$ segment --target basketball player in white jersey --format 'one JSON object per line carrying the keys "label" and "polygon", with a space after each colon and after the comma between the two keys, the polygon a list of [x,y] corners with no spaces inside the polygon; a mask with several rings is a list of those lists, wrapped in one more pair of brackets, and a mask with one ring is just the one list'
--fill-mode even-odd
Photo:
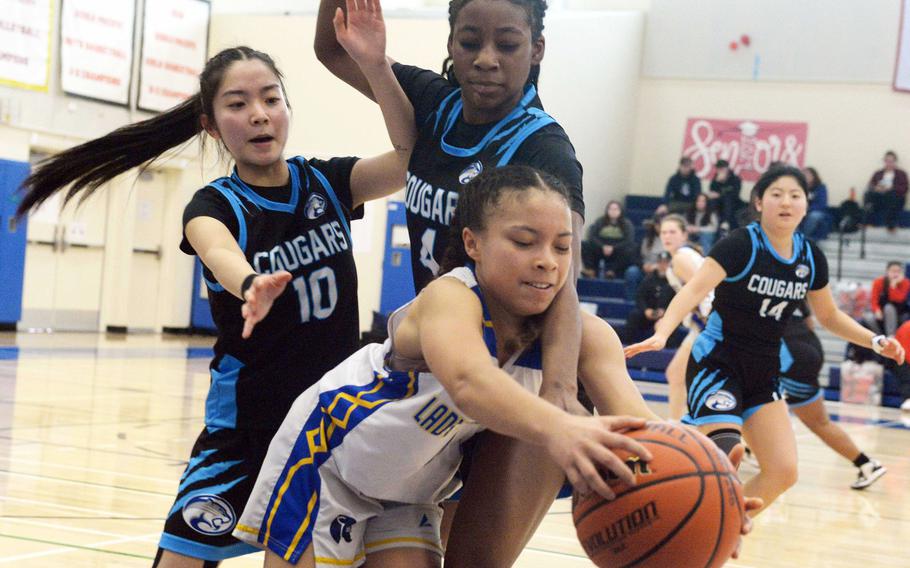
{"label": "basketball player in white jersey", "polygon": [[[693,343],[703,328],[710,312],[714,292],[707,295],[692,312],[683,320],[683,324],[689,331],[672,358],[665,371],[669,387],[669,419],[680,420],[686,412],[686,388],[685,379],[686,367]],[[704,262],[704,256],[688,241],[687,223],[682,215],[670,214],[661,219],[660,236],[663,246],[672,256],[671,263],[666,275],[668,282],[677,293]]]}

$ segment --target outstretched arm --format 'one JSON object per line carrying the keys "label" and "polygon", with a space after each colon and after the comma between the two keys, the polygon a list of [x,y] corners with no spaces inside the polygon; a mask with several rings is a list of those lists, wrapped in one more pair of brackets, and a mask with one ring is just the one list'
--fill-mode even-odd
{"label": "outstretched arm", "polygon": [[[224,224],[211,217],[200,216],[192,219],[186,225],[185,232],[188,240],[205,266],[212,272],[218,282],[229,292],[245,302],[241,309],[241,313],[245,320],[242,338],[249,338],[255,325],[268,315],[273,302],[283,291],[292,276],[288,271],[281,271],[271,274],[256,275],[233,236]],[[243,295],[241,289],[245,280],[251,275],[255,275]]]}
{"label": "outstretched arm", "polygon": [[332,21],[335,37],[367,80],[380,107],[394,151],[357,161],[352,172],[351,183],[353,202],[355,207],[366,201],[385,196],[403,187],[408,163],[416,138],[416,129],[413,107],[395,77],[385,55],[386,41],[386,31],[379,0],[347,0],[347,19],[339,7]]}
{"label": "outstretched arm", "polygon": [[[648,461],[651,456],[644,447],[622,434],[627,429],[643,427],[644,420],[627,417],[585,417],[573,416],[548,403],[519,386],[514,379],[493,363],[482,336],[482,310],[476,296],[461,283],[448,278],[433,281],[422,293],[413,308],[417,323],[420,348],[428,365],[461,410],[490,429],[546,448],[579,491],[594,490],[608,498],[614,496],[598,471],[598,465],[608,469],[628,483],[634,483],[634,476],[609,448],[622,448]],[[452,338],[458,338],[458,349],[453,349]]]}
{"label": "outstretched arm", "polygon": [[662,420],[647,405],[628,373],[621,342],[615,331],[603,320],[595,316],[584,313],[582,317],[582,339],[578,373],[588,395],[601,415],[628,415],[641,417],[651,420]]}
{"label": "outstretched arm", "polygon": [[655,332],[653,336],[639,343],[627,347],[623,350],[627,358],[642,352],[659,350],[664,348],[669,337],[687,315],[706,297],[709,292],[722,282],[726,275],[724,269],[713,258],[708,257],[692,278],[674,297],[667,309],[664,316],[655,327]]}
{"label": "outstretched arm", "polygon": [[317,59],[333,74],[371,99],[376,100],[371,85],[360,68],[338,41],[336,34],[334,22],[339,12],[343,12],[345,0],[321,0],[318,11],[314,44],[314,48]]}
{"label": "outstretched arm", "polygon": [[874,349],[884,356],[903,364],[905,357],[904,349],[895,338],[884,338],[877,349],[872,343],[875,334],[858,323],[836,306],[829,285],[821,289],[810,291],[807,296],[814,316],[822,326],[844,339],[861,346]]}

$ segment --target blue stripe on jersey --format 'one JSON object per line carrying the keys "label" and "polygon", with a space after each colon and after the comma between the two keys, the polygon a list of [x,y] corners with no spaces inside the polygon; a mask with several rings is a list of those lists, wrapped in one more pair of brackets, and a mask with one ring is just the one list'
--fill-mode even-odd
{"label": "blue stripe on jersey", "polygon": [[184,479],[197,467],[210,456],[218,450],[214,449],[204,450],[197,455],[192,457],[187,466],[181,478],[181,486]]}
{"label": "blue stripe on jersey", "polygon": [[816,270],[815,265],[814,256],[812,252],[812,248],[807,241],[806,245],[806,249],[809,264],[811,272],[809,283],[809,290],[813,290],[814,281],[816,274]]}
{"label": "blue stripe on jersey", "polygon": [[794,232],[792,239],[792,257],[789,259],[785,259],[780,256],[768,240],[766,233],[762,230],[760,224],[756,223],[752,223],[756,226],[764,244],[767,249],[775,259],[785,264],[793,264],[798,258],[801,251],[802,244],[802,235],[798,232]]}
{"label": "blue stripe on jersey", "polygon": [[294,213],[300,196],[300,177],[297,168],[287,165],[291,180],[291,195],[288,203],[283,203],[266,199],[254,191],[244,182],[238,177],[235,167],[229,179],[236,190],[251,202],[264,209],[289,213]]}
{"label": "blue stripe on jersey", "polygon": [[790,403],[788,400],[788,406],[791,408],[799,408],[810,404],[821,398],[823,395],[823,390],[819,389],[813,396],[803,401]]}
{"label": "blue stripe on jersey", "polygon": [[[268,503],[262,524],[258,529],[257,541],[268,547],[271,539],[277,540],[272,550],[282,549],[284,559],[295,564],[311,542],[315,518],[319,508],[319,493],[321,484],[318,469],[331,455],[331,450],[339,446],[347,434],[387,403],[408,398],[416,394],[418,374],[391,371],[386,377],[375,373],[373,382],[365,385],[347,385],[335,390],[320,393],[317,406],[307,419],[293,447]],[[294,496],[286,500],[282,499],[286,494]],[[248,526],[239,528],[248,531]]]}
{"label": "blue stripe on jersey", "polygon": [[751,223],[747,228],[752,244],[751,256],[745,268],[738,274],[734,276],[725,278],[724,281],[729,282],[735,282],[740,280],[748,274],[754,263],[759,245],[758,239],[756,233],[758,229],[757,223]]}
{"label": "blue stripe on jersey", "polygon": [[792,366],[794,362],[794,359],[784,340],[781,341],[780,356],[780,371],[785,372],[789,370]]}
{"label": "blue stripe on jersey", "polygon": [[708,424],[723,423],[730,423],[742,426],[743,418],[739,416],[731,414],[712,415],[698,418],[694,418],[687,414],[681,419],[681,423],[693,426],[700,426]]}
{"label": "blue stripe on jersey", "polygon": [[798,395],[808,395],[816,392],[817,388],[813,385],[805,384],[796,380],[784,377],[779,378],[780,384],[785,391],[791,393]]}
{"label": "blue stripe on jersey", "polygon": [[694,379],[690,388],[688,397],[687,397],[689,406],[693,407],[695,402],[701,395],[705,388],[709,387],[719,372],[719,370],[714,371],[708,375],[706,375],[707,369],[702,369]]}
{"label": "blue stripe on jersey", "polygon": [[522,143],[530,136],[548,124],[555,123],[555,119],[547,115],[543,115],[523,125],[520,131],[505,144],[500,147],[497,152],[504,152],[496,166],[502,166],[508,164]]}
{"label": "blue stripe on jersey", "polygon": [[[242,460],[232,460],[234,461],[218,462],[199,468],[181,481],[178,491],[178,494],[183,492],[192,485],[198,482],[214,478],[242,462]],[[168,516],[179,510],[192,495],[205,494],[211,493],[216,494],[221,492],[209,487],[204,486],[190,493],[177,501],[169,512]],[[226,486],[225,490],[248,476],[243,475],[233,480]],[[224,483],[214,487],[224,486]]]}
{"label": "blue stripe on jersey", "polygon": [[246,543],[240,542],[227,546],[221,547],[203,544],[169,534],[163,533],[159,542],[159,547],[183,555],[208,561],[219,561],[260,551],[256,548]]}
{"label": "blue stripe on jersey", "polygon": [[182,479],[178,490],[178,494],[197,482],[213,478],[225,472],[238,464],[242,463],[242,460],[232,460],[234,461],[217,462],[204,467],[200,467],[187,476]]}
{"label": "blue stripe on jersey", "polygon": [[718,341],[722,340],[723,336],[723,325],[722,320],[717,312],[712,312],[709,317],[707,324],[703,330],[696,339],[693,345],[691,353],[696,362],[701,362],[714,348]]}
{"label": "blue stripe on jersey", "polygon": [[515,361],[515,365],[542,371],[542,347],[539,339],[533,342]]}
{"label": "blue stripe on jersey", "polygon": [[332,186],[320,171],[316,168],[310,167],[310,170],[323,186],[337,212],[338,218],[340,221],[347,237],[349,245],[353,247],[353,243],[346,215],[345,215]]}
{"label": "blue stripe on jersey", "polygon": [[448,105],[451,100],[456,97],[460,97],[461,89],[457,89],[445,97],[439,105],[437,109],[435,114],[434,131],[438,129],[440,120],[442,120],[444,116],[444,111]]}
{"label": "blue stripe on jersey", "polygon": [[230,355],[225,354],[219,362],[217,368],[211,369],[211,383],[205,406],[205,422],[207,426],[226,428],[236,428],[237,418],[236,385],[240,370],[245,366],[242,362]]}
{"label": "blue stripe on jersey", "polygon": [[[241,250],[245,252],[247,241],[247,228],[244,216],[240,209],[247,211],[245,207],[233,191],[228,178],[222,178],[217,182],[209,186],[217,190],[227,199],[233,210],[237,219],[238,225],[238,244]],[[216,291],[223,291],[223,286],[222,288]]]}
{"label": "blue stripe on jersey", "polygon": [[215,292],[221,292],[225,290],[224,287],[217,283],[209,280],[203,275],[202,277],[205,284],[209,289]]}
{"label": "blue stripe on jersey", "polygon": [[198,495],[220,495],[226,492],[248,476],[244,475],[236,479],[227,482],[212,486],[203,487],[197,490],[189,492],[176,501],[169,513],[168,517],[175,512],[182,509],[189,500]]}
{"label": "blue stripe on jersey", "polygon": [[456,91],[459,95],[449,112],[443,133],[440,137],[440,148],[449,155],[457,157],[469,157],[475,155],[487,145],[502,129],[508,123],[527,111],[526,107],[537,95],[536,88],[532,85],[528,85],[524,95],[516,107],[506,116],[496,123],[475,146],[468,148],[462,148],[448,144],[445,140],[446,136],[449,132],[462,112],[463,102],[460,96],[461,90]]}

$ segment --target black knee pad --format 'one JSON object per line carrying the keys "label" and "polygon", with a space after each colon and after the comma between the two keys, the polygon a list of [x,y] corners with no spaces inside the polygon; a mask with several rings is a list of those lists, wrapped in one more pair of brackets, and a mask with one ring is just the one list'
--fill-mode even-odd
{"label": "black knee pad", "polygon": [[727,428],[729,429],[719,429],[712,432],[707,436],[728,456],[735,446],[741,443],[742,436],[740,432],[734,429]]}

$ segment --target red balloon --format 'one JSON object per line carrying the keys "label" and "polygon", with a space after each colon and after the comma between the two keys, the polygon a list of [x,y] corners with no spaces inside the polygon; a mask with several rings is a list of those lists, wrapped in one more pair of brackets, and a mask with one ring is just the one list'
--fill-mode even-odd
{"label": "red balloon", "polygon": [[749,46],[751,42],[751,37],[747,34],[743,34],[740,39],[741,43],[745,46]]}
{"label": "red balloon", "polygon": [[734,51],[738,49],[739,45],[736,41],[731,41],[729,45],[729,49],[732,51]]}

